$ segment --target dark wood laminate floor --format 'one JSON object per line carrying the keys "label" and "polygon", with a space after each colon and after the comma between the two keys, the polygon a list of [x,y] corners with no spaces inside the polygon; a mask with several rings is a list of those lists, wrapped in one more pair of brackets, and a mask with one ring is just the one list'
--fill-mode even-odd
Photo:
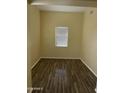
{"label": "dark wood laminate floor", "polygon": [[96,84],[96,78],[91,72],[80,60],[76,59],[41,59],[39,63],[32,69],[32,79],[33,83],[32,85],[34,89],[32,93],[95,93],[94,88],[95,90]]}

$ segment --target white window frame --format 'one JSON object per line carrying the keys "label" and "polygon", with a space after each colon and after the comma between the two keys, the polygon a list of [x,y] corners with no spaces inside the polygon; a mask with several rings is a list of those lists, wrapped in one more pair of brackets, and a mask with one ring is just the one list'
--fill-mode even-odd
{"label": "white window frame", "polygon": [[[68,47],[68,27],[55,27],[55,46],[58,47]],[[67,31],[66,35],[67,33],[67,36],[65,36],[67,40],[66,41],[66,45],[58,45],[57,42],[57,33],[59,32],[56,32],[60,30],[58,29],[62,30],[63,29],[64,31],[64,28],[66,32]]]}

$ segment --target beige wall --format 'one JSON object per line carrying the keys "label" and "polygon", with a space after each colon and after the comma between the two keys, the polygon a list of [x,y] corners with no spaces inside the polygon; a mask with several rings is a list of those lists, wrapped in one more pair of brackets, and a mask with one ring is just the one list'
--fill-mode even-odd
{"label": "beige wall", "polygon": [[27,36],[28,34],[27,39],[28,44],[27,45],[28,49],[26,50],[28,50],[27,53],[28,53],[27,60],[28,61],[27,64],[27,71],[28,69],[27,73],[28,71],[27,79],[28,87],[31,87],[31,68],[40,57],[40,11],[34,6],[28,5],[27,10]]}
{"label": "beige wall", "polygon": [[[87,10],[84,15],[83,31],[82,34],[82,46],[81,50],[82,49],[81,53],[81,57],[85,62],[95,73],[96,75],[97,73],[97,9],[95,8],[91,8],[87,9]],[[93,9],[93,13],[91,15],[90,13]]]}
{"label": "beige wall", "polygon": [[[80,57],[81,41],[81,35],[83,18],[83,14],[81,13],[71,13],[55,12],[41,12],[41,48],[42,46],[41,51],[41,56],[44,57],[69,57],[78,58]],[[68,47],[66,48],[59,48],[55,47],[55,27],[58,26],[65,26],[69,27],[69,40]]]}
{"label": "beige wall", "polygon": [[[28,87],[32,86],[31,85],[31,72],[30,74],[31,68],[40,57],[67,57],[79,58],[81,57],[92,70],[97,74],[97,48],[96,44],[97,36],[97,32],[96,25],[97,27],[96,18],[96,9],[90,9],[90,8],[84,13],[71,13],[53,12],[41,12],[34,6],[32,6],[28,5],[28,28],[28,51],[28,74]],[[68,26],[69,28],[69,44],[68,48],[56,48],[55,45],[55,27],[57,26]],[[92,14],[90,14],[90,10],[92,10],[95,12]]]}

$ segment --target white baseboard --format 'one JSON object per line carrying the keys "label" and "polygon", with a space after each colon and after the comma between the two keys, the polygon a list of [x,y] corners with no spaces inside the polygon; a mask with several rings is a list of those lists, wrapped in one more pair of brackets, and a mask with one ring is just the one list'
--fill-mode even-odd
{"label": "white baseboard", "polygon": [[32,70],[34,68],[36,64],[40,61],[40,59],[46,58],[51,59],[80,59],[86,66],[93,74],[97,77],[97,76],[93,70],[89,67],[83,59],[79,58],[66,57],[40,57],[36,62],[31,68]]}
{"label": "white baseboard", "polygon": [[95,88],[96,93],[97,93],[97,88]]}
{"label": "white baseboard", "polygon": [[30,68],[33,69],[36,65],[39,61],[40,61],[41,57],[33,64],[34,65]]}
{"label": "white baseboard", "polygon": [[97,77],[96,73],[88,66],[84,60],[80,58],[80,59],[90,71]]}
{"label": "white baseboard", "polygon": [[42,58],[55,59],[80,59],[80,58],[68,57],[41,57],[42,60]]}
{"label": "white baseboard", "polygon": [[81,58],[77,58],[67,57],[40,57],[33,65],[31,68],[32,70],[40,60],[41,59],[45,58],[52,59],[79,59]]}
{"label": "white baseboard", "polygon": [[32,93],[33,89],[34,88],[28,88],[27,93]]}

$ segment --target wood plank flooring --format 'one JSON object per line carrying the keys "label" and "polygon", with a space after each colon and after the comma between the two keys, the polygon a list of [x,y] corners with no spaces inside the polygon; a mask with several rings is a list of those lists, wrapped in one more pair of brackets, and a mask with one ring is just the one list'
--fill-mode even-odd
{"label": "wood plank flooring", "polygon": [[32,69],[32,85],[34,89],[32,93],[95,93],[96,81],[97,79],[93,74],[81,61],[82,60],[74,59],[41,59],[37,65]]}

